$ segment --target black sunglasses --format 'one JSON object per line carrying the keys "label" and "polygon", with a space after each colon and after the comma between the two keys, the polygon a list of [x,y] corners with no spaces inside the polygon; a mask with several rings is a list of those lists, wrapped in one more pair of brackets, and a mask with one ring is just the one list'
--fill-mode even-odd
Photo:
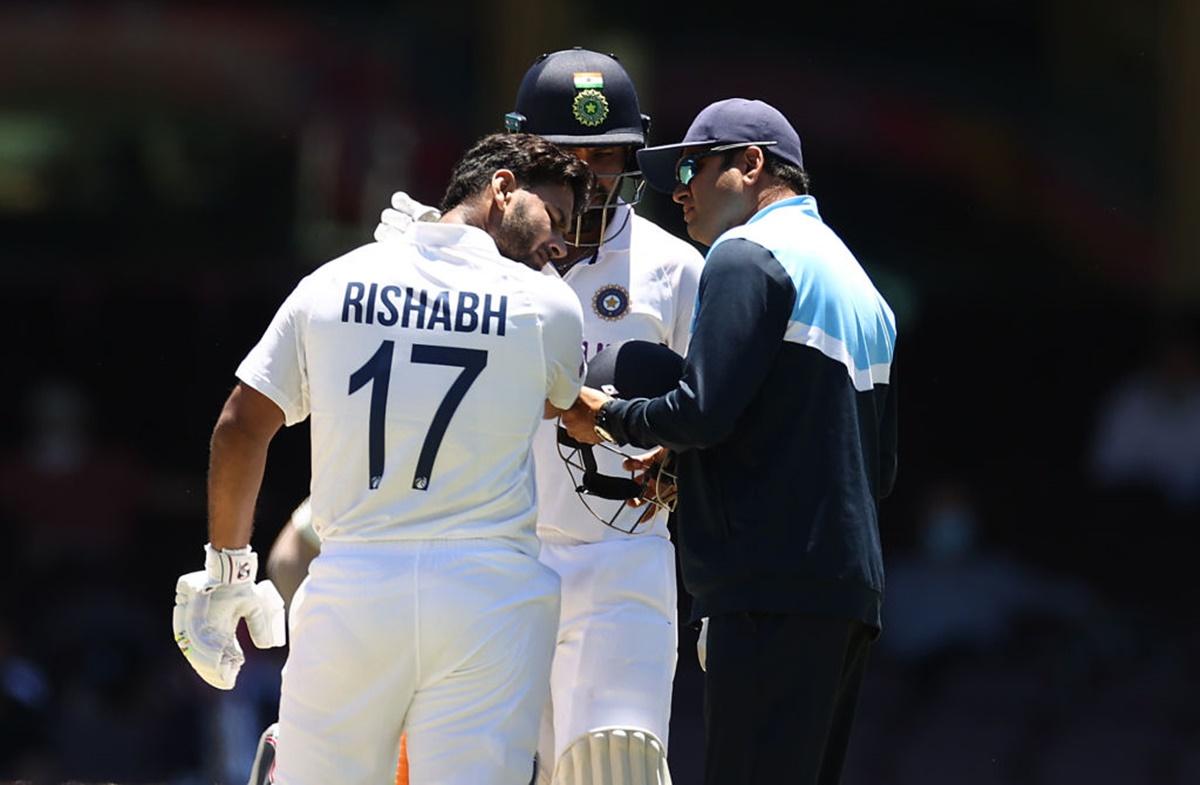
{"label": "black sunglasses", "polygon": [[730,150],[752,146],[770,146],[776,144],[773,140],[763,142],[745,142],[720,145],[711,149],[686,156],[680,159],[676,166],[676,180],[680,185],[687,186],[696,175],[698,171],[698,162],[705,158],[724,153]]}

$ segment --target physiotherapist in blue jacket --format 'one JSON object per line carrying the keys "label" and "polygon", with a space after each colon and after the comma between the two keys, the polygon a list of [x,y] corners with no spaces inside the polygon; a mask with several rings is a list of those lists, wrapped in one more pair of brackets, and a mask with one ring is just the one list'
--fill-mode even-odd
{"label": "physiotherapist in blue jacket", "polygon": [[883,576],[877,503],[892,490],[897,468],[896,393],[893,365],[896,329],[892,311],[850,251],[821,218],[808,186],[798,133],[778,110],[760,101],[735,98],[712,103],[696,116],[682,142],[637,151],[647,182],[680,203],[690,237],[710,247],[703,270],[684,376],[675,389],[656,399],[617,400],[589,387],[562,421],[576,440],[668,448],[677,455],[679,540],[684,585],[693,598],[693,622],[707,617],[706,698],[706,784],[839,783],[870,644],[880,634]]}

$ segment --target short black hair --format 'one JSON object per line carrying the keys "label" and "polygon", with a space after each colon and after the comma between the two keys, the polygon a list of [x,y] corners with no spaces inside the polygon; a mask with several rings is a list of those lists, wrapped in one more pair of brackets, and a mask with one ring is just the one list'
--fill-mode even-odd
{"label": "short black hair", "polygon": [[519,187],[527,188],[550,184],[565,184],[572,190],[574,197],[574,212],[579,213],[588,202],[594,180],[591,169],[577,157],[539,136],[523,133],[497,133],[483,137],[471,146],[453,168],[448,187],[440,206],[443,213],[450,210],[477,194],[486,187],[497,170],[507,169],[513,172]]}
{"label": "short black hair", "polygon": [[[805,195],[810,193],[811,185],[810,177],[804,169],[782,159],[770,152],[770,147],[762,147],[764,154],[764,171],[769,175],[780,180],[798,195]],[[723,156],[722,167],[727,168],[732,165],[736,155],[742,152],[746,148],[736,148],[725,151]]]}
{"label": "short black hair", "polygon": [[792,190],[799,195],[805,195],[810,193],[811,183],[808,173],[802,168],[784,160],[771,153],[768,147],[766,151],[764,170],[770,175],[782,181]]}

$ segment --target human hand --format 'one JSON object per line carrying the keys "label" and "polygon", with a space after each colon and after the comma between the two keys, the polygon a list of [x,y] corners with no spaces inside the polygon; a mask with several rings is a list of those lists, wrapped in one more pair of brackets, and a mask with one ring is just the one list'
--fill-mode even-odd
{"label": "human hand", "polygon": [[572,438],[581,443],[595,445],[608,438],[608,434],[600,433],[596,427],[596,414],[604,403],[612,399],[599,390],[584,386],[581,390],[578,398],[574,405],[562,414],[562,423]]}
{"label": "human hand", "polygon": [[182,575],[177,582],[173,622],[176,643],[189,663],[206,682],[220,689],[232,690],[245,657],[236,637],[237,623],[245,617],[252,641],[259,648],[280,647],[286,643],[284,602],[271,581],[254,582],[257,572],[257,555],[249,548],[217,550],[206,544],[206,570]]}
{"label": "human hand", "polygon": [[647,453],[627,458],[622,465],[626,471],[642,473],[635,478],[642,482],[643,488],[642,495],[626,502],[628,506],[637,507],[648,505],[638,522],[639,524],[648,521],[661,508],[673,510],[677,492],[674,474],[662,471],[663,464],[672,457],[666,447],[659,447]]}
{"label": "human hand", "polygon": [[425,205],[413,199],[402,191],[396,191],[391,198],[391,207],[382,211],[379,224],[376,228],[374,235],[376,241],[383,242],[400,237],[417,221],[426,221],[435,222],[441,218],[441,211],[431,206]]}

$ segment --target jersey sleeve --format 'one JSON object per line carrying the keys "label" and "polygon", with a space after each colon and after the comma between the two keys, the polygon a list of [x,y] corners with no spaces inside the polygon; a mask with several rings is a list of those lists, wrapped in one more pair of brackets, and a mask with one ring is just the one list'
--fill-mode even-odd
{"label": "jersey sleeve", "polygon": [[283,411],[286,425],[291,426],[304,420],[310,413],[309,389],[304,342],[304,321],[306,317],[304,306],[307,278],[286,299],[275,315],[263,336],[237,368],[236,375],[240,381],[269,398]]}
{"label": "jersey sleeve", "polygon": [[680,355],[686,355],[690,340],[693,317],[695,310],[700,276],[703,265],[703,260],[699,253],[693,251],[681,259],[674,288],[674,317],[670,332],[669,347]]}
{"label": "jersey sleeve", "polygon": [[684,377],[678,387],[659,399],[615,400],[610,411],[610,432],[621,442],[643,447],[663,445],[677,451],[710,446],[726,439],[768,373],[785,332],[796,294],[788,275],[768,250],[745,239],[730,239],[714,247],[707,258],[700,282],[695,327],[686,359]]}
{"label": "jersey sleeve", "polygon": [[544,299],[543,324],[543,343],[545,355],[546,381],[546,398],[554,406],[560,409],[568,409],[577,399],[585,369],[582,342],[583,321],[582,310],[578,299],[565,283],[555,282],[553,286],[547,287],[551,294]]}

